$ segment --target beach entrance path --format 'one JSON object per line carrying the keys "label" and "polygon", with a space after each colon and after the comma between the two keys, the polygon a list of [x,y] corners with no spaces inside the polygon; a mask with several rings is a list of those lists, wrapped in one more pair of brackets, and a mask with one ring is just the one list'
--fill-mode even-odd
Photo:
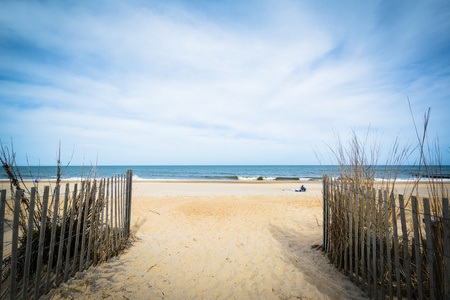
{"label": "beach entrance path", "polygon": [[99,299],[365,299],[360,289],[329,264],[321,251],[313,250],[311,246],[322,242],[322,223],[321,182],[308,184],[306,193],[297,193],[293,191],[299,184],[286,182],[278,183],[171,182],[136,182],[133,187],[132,230],[137,239],[117,257],[113,258],[108,262],[81,273],[42,298],[49,299],[68,299],[72,298]]}

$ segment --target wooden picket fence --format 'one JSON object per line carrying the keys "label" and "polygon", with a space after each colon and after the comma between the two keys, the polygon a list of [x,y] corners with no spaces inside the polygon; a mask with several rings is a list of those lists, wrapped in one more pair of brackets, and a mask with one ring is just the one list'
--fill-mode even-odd
{"label": "wooden picket fence", "polygon": [[[128,170],[126,175],[119,175],[104,179],[90,179],[71,185],[67,182],[64,192],[60,192],[60,186],[56,186],[52,195],[49,186],[45,186],[41,196],[35,186],[31,188],[27,210],[27,230],[19,224],[19,214],[24,212],[23,203],[24,191],[19,189],[11,200],[7,199],[5,190],[1,190],[0,213],[0,242],[3,246],[0,250],[0,272],[1,276],[0,299],[23,299],[38,298],[80,272],[107,260],[118,253],[127,243],[130,234],[132,171]],[[32,221],[38,215],[40,222]],[[25,237],[24,232],[28,233]]]}
{"label": "wooden picket fence", "polygon": [[[324,176],[323,187],[323,247],[332,263],[365,291],[368,296],[375,299],[395,298],[422,299],[450,299],[450,222],[448,198],[439,199],[438,204],[442,204],[439,215],[433,215],[430,211],[430,202],[429,198],[418,199],[413,196],[407,198],[402,195],[389,194],[385,191],[371,189]],[[437,203],[432,201],[432,205]]]}

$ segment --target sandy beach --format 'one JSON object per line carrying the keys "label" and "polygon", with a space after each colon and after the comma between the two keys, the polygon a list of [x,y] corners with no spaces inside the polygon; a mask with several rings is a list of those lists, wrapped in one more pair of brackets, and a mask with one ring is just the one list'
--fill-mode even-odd
{"label": "sandy beach", "polygon": [[365,299],[360,290],[328,263],[322,252],[310,247],[322,242],[322,226],[321,182],[307,183],[307,193],[297,193],[292,190],[299,187],[298,182],[133,182],[132,232],[136,239],[118,256],[103,264],[79,274],[48,294],[43,299],[245,299]]}

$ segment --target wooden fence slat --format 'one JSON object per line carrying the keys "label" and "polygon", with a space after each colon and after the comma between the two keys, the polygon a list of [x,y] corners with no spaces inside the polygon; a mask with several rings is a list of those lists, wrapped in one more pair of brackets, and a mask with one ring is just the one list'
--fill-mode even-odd
{"label": "wooden fence slat", "polygon": [[100,230],[102,226],[101,221],[101,212],[102,214],[101,205],[103,196],[102,193],[103,179],[101,179],[99,185],[97,203],[97,209],[95,225],[95,229],[96,233],[95,232],[94,249],[94,265],[97,265],[98,261],[98,256],[100,240],[101,239]]}
{"label": "wooden fence slat", "polygon": [[436,299],[435,292],[434,279],[433,281],[434,275],[434,247],[431,224],[430,204],[428,198],[423,198],[424,211],[426,238],[427,247],[428,265],[430,280],[429,279],[430,284],[430,299]]}
{"label": "wooden fence slat", "polygon": [[335,204],[333,192],[334,191],[333,186],[334,180],[330,178],[329,187],[329,199],[330,209],[329,214],[330,232],[328,242],[329,251],[328,255],[332,264],[334,263],[333,257],[334,253],[334,247],[333,238],[334,236],[332,230],[334,229],[332,225],[335,219],[334,202]]}
{"label": "wooden fence slat", "polygon": [[90,209],[91,209],[90,218],[89,233],[88,238],[89,236],[88,243],[88,248],[86,260],[86,269],[90,268],[91,263],[92,247],[93,240],[95,239],[95,234],[96,230],[94,225],[95,217],[95,210],[97,203],[96,194],[97,196],[97,182],[98,181],[94,180],[92,191],[92,201]]}
{"label": "wooden fence slat", "polygon": [[405,271],[405,277],[407,289],[407,295],[408,299],[412,299],[411,280],[411,270],[410,266],[409,247],[407,227],[406,221],[405,212],[404,200],[403,195],[399,194],[399,205],[401,217],[401,222],[403,241],[403,267]]}
{"label": "wooden fence slat", "polygon": [[92,243],[95,232],[94,224],[95,216],[96,196],[97,184],[96,180],[94,180],[91,195],[92,193],[92,202],[90,205],[90,211],[91,209],[90,216],[89,234],[88,237],[89,237],[88,242],[88,248],[86,258],[86,269],[88,269],[91,264],[90,257],[91,259]]}
{"label": "wooden fence slat", "polygon": [[371,277],[371,267],[370,254],[371,248],[370,250],[371,244],[370,245],[371,231],[370,221],[371,201],[371,192],[369,188],[367,187],[365,196],[366,198],[366,235],[365,242],[366,252],[366,256],[367,272],[366,277],[367,287],[369,296],[370,298],[372,294]]}
{"label": "wooden fence slat", "polygon": [[67,282],[69,273],[70,257],[71,251],[72,240],[75,236],[73,234],[74,217],[75,213],[76,206],[77,188],[77,184],[75,184],[73,188],[72,202],[71,211],[70,222],[69,226],[67,251],[66,252],[65,266],[64,277],[64,282]]}
{"label": "wooden fence slat", "polygon": [[126,231],[126,214],[125,216],[126,208],[126,178],[127,177],[123,176],[123,182],[122,187],[123,191],[122,202],[122,218],[124,237],[124,239],[125,241],[127,236]]}
{"label": "wooden fence slat", "polygon": [[110,252],[113,253],[115,252],[114,242],[115,244],[114,235],[114,212],[113,207],[114,209],[114,178],[112,175],[111,180],[111,184],[110,189],[111,187],[110,201],[111,199],[110,206],[110,229],[111,245]]}
{"label": "wooden fence slat", "polygon": [[129,182],[129,201],[128,205],[129,207],[128,211],[129,215],[128,216],[129,220],[128,225],[128,231],[130,234],[131,226],[131,217],[132,199],[132,189],[133,191],[132,184],[133,186],[132,179],[132,170],[128,170],[130,171]]}
{"label": "wooden fence slat", "polygon": [[417,198],[415,196],[411,196],[412,210],[413,221],[414,241],[415,262],[416,266],[416,272],[418,288],[418,292],[419,300],[423,300],[423,291],[422,270],[422,263],[420,246],[421,242],[419,234],[419,229],[420,231],[418,217],[419,215]]}
{"label": "wooden fence slat", "polygon": [[[339,226],[339,220],[337,214],[337,204],[338,206],[336,187],[335,189],[336,182],[335,178],[332,181],[331,191],[332,207],[332,214],[331,216],[332,224],[336,224],[332,227],[335,231],[337,226],[335,225]],[[332,258],[333,258],[332,262],[337,268],[337,266],[338,244],[334,241],[337,241],[336,236],[336,232],[334,232],[335,234],[331,236],[330,245],[331,250],[332,248]]]}
{"label": "wooden fence slat", "polygon": [[[393,283],[392,274],[393,272],[392,267],[391,246],[390,239],[389,218],[389,209],[390,205],[388,202],[388,198],[386,190],[385,192],[384,190],[383,195],[385,207],[384,215],[385,219],[385,234],[386,242],[388,271],[389,294],[389,298],[393,300]],[[393,213],[395,214],[395,209]]]}
{"label": "wooden fence slat", "polygon": [[66,218],[68,201],[69,193],[69,183],[66,184],[66,185],[64,201],[61,230],[59,242],[58,254],[56,271],[55,280],[55,285],[59,287],[59,281],[61,266],[63,258],[63,247],[65,243],[64,235],[65,235]]}
{"label": "wooden fence slat", "polygon": [[121,187],[120,194],[120,210],[119,208],[120,213],[120,217],[121,239],[122,244],[123,242],[123,236],[124,232],[123,227],[123,197],[124,199],[123,194],[124,191],[123,186],[123,175],[121,174],[120,176],[121,180],[120,189]]}
{"label": "wooden fence slat", "polygon": [[444,290],[446,299],[450,299],[450,223],[449,202],[449,198],[443,198],[442,201],[443,207],[442,212],[443,210],[443,228],[444,250],[444,263],[445,267],[444,274]]}
{"label": "wooden fence slat", "polygon": [[376,209],[377,205],[376,200],[376,193],[375,188],[372,188],[372,216],[371,220],[372,224],[372,243],[371,241],[372,249],[372,258],[373,286],[375,299],[378,299],[377,272],[377,234],[376,230],[377,226],[376,219]]}
{"label": "wooden fence slat", "polygon": [[350,208],[349,214],[350,212],[349,219],[349,268],[350,280],[353,281],[353,271],[354,273],[353,266],[353,219],[355,215],[355,213],[353,209],[353,195],[354,185],[352,182],[349,187],[349,210]]}
{"label": "wooden fence slat", "polygon": [[[3,251],[4,233],[5,229],[4,224],[4,220],[6,201],[6,190],[1,190],[0,203],[0,240],[2,247],[0,247],[0,262],[3,262]],[[3,274],[3,263],[0,263],[0,274]],[[2,288],[0,283],[0,296],[2,293]]]}
{"label": "wooden fence slat", "polygon": [[348,194],[347,186],[347,182],[345,182],[345,185],[341,180],[341,190],[343,191],[343,195],[345,206],[344,214],[345,220],[344,218],[345,228],[345,234],[344,255],[344,275],[348,275],[348,252],[350,238],[349,233],[350,232],[349,227],[349,203],[348,205],[349,200],[347,196]]}
{"label": "wooden fence slat", "polygon": [[121,210],[122,192],[122,177],[120,174],[118,177],[118,226],[120,230],[119,231],[119,246],[121,246],[122,242],[122,224],[121,220],[122,214]]}
{"label": "wooden fence slat", "polygon": [[52,220],[51,242],[50,243],[49,258],[47,266],[46,284],[45,293],[47,293],[50,289],[51,282],[51,278],[53,263],[54,250],[56,237],[57,218],[58,216],[58,209],[60,198],[60,185],[58,184],[55,189],[54,200],[55,198]]}
{"label": "wooden fence slat", "polygon": [[125,189],[124,182],[125,182],[123,174],[121,174],[121,210],[120,208],[121,214],[121,227],[122,237],[122,241],[125,241],[125,229],[124,231],[125,226],[124,209],[125,208],[124,204],[125,200],[124,202],[125,196],[124,198]]}
{"label": "wooden fence slat", "polygon": [[[337,185],[338,187],[337,182],[336,178],[333,182],[332,194],[333,194],[333,208],[332,219],[333,221],[331,222],[335,224],[334,229],[335,230],[340,230],[340,218],[337,214],[339,202],[339,197],[337,189],[333,187]],[[333,248],[333,261],[336,268],[338,268],[338,257],[340,249],[339,248],[339,241],[336,236],[337,235],[334,235],[330,238],[332,238],[331,245],[332,250]],[[336,227],[337,224],[337,229]]]}
{"label": "wooden fence slat", "polygon": [[122,202],[122,222],[123,226],[124,240],[128,239],[127,238],[126,229],[126,191],[126,177],[127,176],[123,175],[122,186],[123,191]]}
{"label": "wooden fence slat", "polygon": [[30,201],[27,232],[28,233],[27,238],[26,245],[25,264],[24,275],[23,288],[22,286],[23,294],[23,298],[24,300],[28,299],[28,293],[29,277],[31,261],[32,240],[33,232],[33,221],[35,204],[36,188],[32,186],[30,196]]}
{"label": "wooden fence slat", "polygon": [[343,184],[343,181],[339,181],[338,183],[339,193],[339,204],[338,206],[340,210],[344,212],[344,214],[340,216],[339,221],[340,219],[340,226],[342,239],[340,239],[340,249],[338,250],[339,258],[339,268],[340,272],[343,269],[344,265],[343,258],[345,257],[346,253],[346,239],[347,235],[346,230],[346,221],[345,223],[346,215],[347,211],[345,206],[344,205]]}
{"label": "wooden fence slat", "polygon": [[[330,184],[330,199],[331,207],[330,220],[331,220],[330,224],[336,224],[336,205],[335,196],[334,183],[335,183],[334,179],[331,179]],[[332,234],[330,234],[329,245],[331,257],[331,263],[335,264],[336,246],[334,242],[335,234],[334,235],[332,231]],[[335,226],[331,226],[331,230],[335,230]]]}
{"label": "wooden fence slat", "polygon": [[363,290],[365,290],[365,285],[366,281],[365,276],[366,271],[365,262],[365,255],[364,251],[365,249],[364,245],[365,233],[365,215],[366,199],[365,186],[362,186],[361,199],[361,229],[360,242],[361,250],[360,248],[361,254],[361,285]]}
{"label": "wooden fence slat", "polygon": [[102,189],[101,194],[102,192],[102,200],[100,209],[101,213],[100,226],[100,236],[99,255],[99,262],[102,262],[103,260],[103,255],[104,227],[104,217],[105,197],[105,191],[106,179],[103,179]]}
{"label": "wooden fence slat", "polygon": [[100,232],[102,226],[101,221],[101,213],[102,215],[101,205],[103,200],[102,189],[103,183],[103,179],[101,179],[99,183],[97,200],[96,203],[96,210],[97,210],[95,223],[94,248],[94,265],[97,265],[98,261],[99,246],[101,237]]}
{"label": "wooden fence slat", "polygon": [[36,279],[34,293],[34,299],[36,300],[39,298],[40,290],[40,286],[42,267],[43,255],[45,236],[45,232],[47,217],[48,204],[49,192],[49,187],[45,185],[44,191],[42,211],[42,215],[40,227],[40,231],[39,244],[36,274]]}
{"label": "wooden fence slat", "polygon": [[328,180],[326,175],[324,175],[323,180],[323,245],[324,251],[327,251],[327,236],[329,231],[328,228],[328,223],[327,216],[326,212],[328,208],[327,186],[327,180]]}
{"label": "wooden fence slat", "polygon": [[328,177],[327,184],[327,209],[326,213],[327,223],[327,227],[326,246],[326,250],[327,252],[330,251],[330,242],[329,244],[330,238],[330,225],[331,227],[330,216],[331,207],[330,202],[330,183],[331,179],[329,178]]}
{"label": "wooden fence slat", "polygon": [[[335,224],[334,229],[335,230],[340,230],[340,218],[337,214],[339,202],[338,186],[336,178],[334,181],[333,179],[333,186],[332,190],[333,196],[333,208],[332,219],[332,223]],[[339,241],[336,237],[336,231],[334,236],[333,234],[331,245],[332,245],[333,253],[333,262],[336,268],[338,268],[338,257],[340,249],[339,248]]]}
{"label": "wooden fence slat", "polygon": [[[129,212],[130,204],[129,206],[130,200],[131,191],[130,188],[131,188],[130,183],[131,179],[130,174],[131,174],[131,170],[127,170],[126,177],[126,205],[125,209],[126,213],[126,230],[127,238],[130,234],[130,221]],[[325,226],[326,226],[325,222],[325,218],[323,218],[323,229],[325,232]],[[327,175],[324,175],[324,182],[325,180],[325,176]],[[325,235],[322,237],[325,238]],[[324,209],[325,211],[325,207],[324,205]],[[325,183],[322,184],[325,185]],[[324,242],[323,245],[325,245]],[[325,189],[324,192],[325,194]]]}
{"label": "wooden fence slat", "polygon": [[16,290],[17,271],[18,249],[19,227],[19,222],[20,204],[22,196],[23,190],[16,190],[14,204],[14,211],[12,231],[11,258],[11,262],[10,285],[10,299],[13,300],[16,298],[17,288]]}
{"label": "wooden fence slat", "polygon": [[395,197],[393,193],[391,193],[391,201],[392,213],[393,235],[394,250],[395,262],[395,268],[397,287],[397,295],[398,299],[402,299],[401,282],[400,271],[400,267],[398,243],[399,236],[398,234],[397,223],[396,208],[395,201]]}
{"label": "wooden fence slat", "polygon": [[83,226],[82,237],[80,255],[79,265],[79,269],[80,273],[84,268],[84,264],[83,262],[84,260],[85,248],[87,229],[87,220],[89,212],[89,207],[91,190],[90,187],[91,182],[89,181],[87,184],[86,194],[85,201],[85,206],[83,222]]}
{"label": "wooden fence slat", "polygon": [[379,249],[380,253],[380,263],[379,274],[381,286],[381,293],[380,297],[381,299],[385,299],[385,295],[386,295],[384,278],[385,270],[384,249],[384,245],[385,237],[384,232],[385,232],[383,224],[384,217],[383,210],[383,200],[382,191],[378,189],[378,197],[379,213],[378,211],[379,219],[379,235],[380,245]]}
{"label": "wooden fence slat", "polygon": [[360,216],[359,209],[359,198],[360,200],[359,186],[360,185],[356,184],[355,197],[355,235],[354,239],[355,255],[355,281],[356,285],[359,285],[359,253],[358,249],[359,235],[359,214]]}
{"label": "wooden fence slat", "polygon": [[[79,200],[78,209],[77,227],[75,239],[75,244],[74,257],[73,262],[72,273],[76,272],[77,268],[77,264],[79,261],[78,257],[78,253],[80,234],[81,226],[83,214],[82,215],[83,209],[83,203],[85,196],[85,188],[86,182],[82,180],[81,184],[81,188]],[[81,253],[80,256],[81,258]]]}
{"label": "wooden fence slat", "polygon": [[93,222],[92,233],[92,249],[93,258],[92,265],[96,265],[97,261],[98,244],[98,240],[99,218],[99,204],[101,200],[101,186],[102,180],[100,180],[98,186],[95,191],[97,195],[95,203],[93,210],[94,211],[93,215],[95,218]]}
{"label": "wooden fence slat", "polygon": [[110,247],[110,229],[108,220],[109,196],[109,190],[110,180],[108,177],[107,182],[106,192],[106,196],[105,219],[105,225],[106,223],[105,230],[105,239],[106,237],[105,246],[105,262],[109,257],[109,255],[108,255]]}
{"label": "wooden fence slat", "polygon": [[118,234],[118,206],[117,202],[118,194],[118,190],[117,176],[118,175],[114,176],[114,188],[115,192],[114,197],[114,209],[115,213],[114,216],[115,232],[114,230],[115,236],[115,252],[118,251],[119,247]]}

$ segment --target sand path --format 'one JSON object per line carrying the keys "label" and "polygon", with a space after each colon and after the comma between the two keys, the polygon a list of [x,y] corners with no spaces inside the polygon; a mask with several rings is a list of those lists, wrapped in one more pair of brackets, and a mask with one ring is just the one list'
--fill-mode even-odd
{"label": "sand path", "polygon": [[73,298],[98,299],[364,299],[361,291],[329,264],[321,251],[311,249],[311,245],[321,243],[322,227],[321,184],[308,184],[308,193],[296,193],[291,190],[298,184],[286,183],[216,183],[142,182],[135,183],[133,189],[132,230],[137,239],[122,254],[106,263],[79,274],[42,298],[61,299]]}

